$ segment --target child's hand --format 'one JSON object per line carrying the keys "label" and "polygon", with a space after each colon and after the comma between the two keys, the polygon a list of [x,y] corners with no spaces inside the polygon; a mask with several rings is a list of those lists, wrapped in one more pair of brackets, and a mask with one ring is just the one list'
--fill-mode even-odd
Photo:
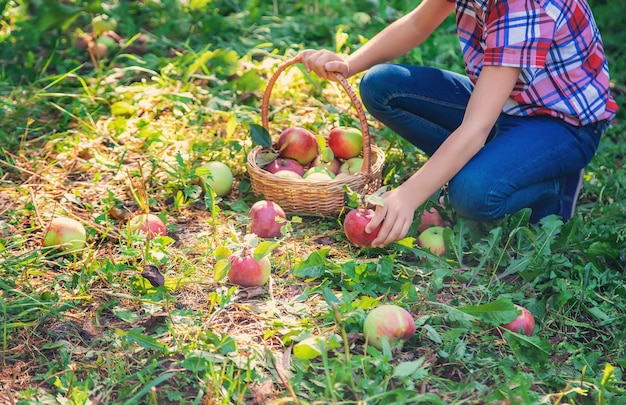
{"label": "child's hand", "polygon": [[375,213],[370,222],[365,229],[367,233],[372,232],[381,222],[382,225],[377,237],[371,244],[375,247],[383,247],[389,244],[405,237],[413,221],[415,209],[412,199],[408,196],[404,196],[402,186],[383,194],[384,206],[377,206]]}
{"label": "child's hand", "polygon": [[350,71],[349,65],[345,59],[337,54],[327,50],[303,50],[296,57],[296,59],[302,62],[307,72],[313,72],[322,78],[330,80],[334,80],[334,77],[328,73],[330,72],[337,72],[345,77],[349,77]]}

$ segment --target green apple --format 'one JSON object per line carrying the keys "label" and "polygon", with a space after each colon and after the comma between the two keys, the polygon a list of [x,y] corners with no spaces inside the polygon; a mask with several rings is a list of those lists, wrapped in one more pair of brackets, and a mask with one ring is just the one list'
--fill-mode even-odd
{"label": "green apple", "polygon": [[343,163],[340,168],[340,172],[343,173],[351,174],[355,174],[360,172],[363,165],[363,158],[358,157],[354,157],[343,162]]}
{"label": "green apple", "polygon": [[209,169],[210,175],[202,176],[206,183],[213,189],[217,196],[222,197],[228,194],[232,190],[233,184],[233,174],[229,166],[219,161],[210,161],[202,166],[203,171]]}
{"label": "green apple", "polygon": [[445,228],[441,226],[433,226],[426,229],[419,234],[417,241],[418,246],[423,248],[428,249],[435,255],[444,256],[446,253],[446,247],[443,232]]}
{"label": "green apple", "polygon": [[55,246],[66,251],[74,251],[82,249],[86,243],[86,232],[84,226],[78,221],[74,219],[66,217],[55,217],[48,225],[45,229],[42,243],[44,247],[50,247]]}
{"label": "green apple", "polygon": [[335,174],[325,166],[313,166],[307,170],[303,176],[304,179],[315,180],[315,179],[320,180],[331,180],[335,178]]}

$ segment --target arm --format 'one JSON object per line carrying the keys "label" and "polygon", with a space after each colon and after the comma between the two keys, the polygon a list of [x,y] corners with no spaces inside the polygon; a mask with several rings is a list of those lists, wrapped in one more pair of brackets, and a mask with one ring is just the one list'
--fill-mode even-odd
{"label": "arm", "polygon": [[382,247],[405,236],[413,220],[415,210],[455,175],[483,146],[491,129],[495,123],[520,74],[520,69],[515,67],[485,66],[482,71],[470,98],[464,118],[461,124],[419,170],[400,186],[384,195],[385,205],[377,207],[375,215],[365,231],[374,230],[382,221],[382,226],[377,237],[373,242],[374,246]]}
{"label": "arm", "polygon": [[319,76],[329,80],[328,71],[336,71],[347,77],[354,75],[371,67],[376,64],[389,61],[405,54],[425,41],[454,9],[454,3],[447,0],[425,0],[409,13],[392,23],[352,54],[345,58],[326,50],[305,50],[298,55],[308,72],[313,71]]}

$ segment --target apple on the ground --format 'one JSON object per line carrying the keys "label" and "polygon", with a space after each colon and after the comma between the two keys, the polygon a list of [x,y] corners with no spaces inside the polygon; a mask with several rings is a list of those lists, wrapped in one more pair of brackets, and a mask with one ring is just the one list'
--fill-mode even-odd
{"label": "apple on the ground", "polygon": [[422,232],[426,230],[426,229],[430,227],[437,226],[443,227],[447,225],[439,212],[435,207],[431,207],[429,210],[425,209],[421,212],[419,220],[420,224],[418,228],[418,232]]}
{"label": "apple on the ground", "polygon": [[282,158],[277,158],[266,166],[264,169],[271,173],[275,173],[281,170],[290,170],[296,173],[300,176],[304,175],[305,171],[304,167],[294,159]]}
{"label": "apple on the ground", "polygon": [[277,147],[279,151],[279,155],[284,158],[289,158],[295,160],[302,165],[307,165],[313,161],[318,154],[319,150],[318,142],[315,136],[311,132],[304,128],[300,127],[290,127],[282,131],[277,142]]}
{"label": "apple on the ground", "polygon": [[86,231],[83,225],[77,220],[67,217],[54,217],[46,227],[44,231],[44,235],[42,243],[43,247],[50,247],[54,246],[66,251],[74,251],[82,249],[86,243]]}
{"label": "apple on the ground", "polygon": [[379,349],[382,349],[384,339],[386,339],[392,348],[401,348],[410,338],[414,336],[416,329],[414,320],[410,313],[405,309],[399,306],[391,304],[384,304],[376,307],[368,313],[365,319],[363,329],[366,340],[369,344]]}
{"label": "apple on the ground", "polygon": [[440,226],[433,226],[426,229],[419,234],[417,241],[418,246],[423,248],[428,249],[435,255],[444,256],[446,253],[446,247],[443,232],[445,228]]}
{"label": "apple on the ground", "polygon": [[354,157],[343,162],[340,168],[340,172],[350,174],[355,174],[360,172],[363,165],[363,158],[359,157]]}
{"label": "apple on the ground", "polygon": [[148,214],[142,213],[130,219],[128,226],[129,226],[129,230],[133,233],[138,231],[144,234],[149,238],[154,238],[154,237],[167,234],[166,227],[162,220],[157,215],[153,214]]}
{"label": "apple on the ground", "polygon": [[252,253],[245,249],[242,252],[233,254],[229,256],[230,266],[227,276],[231,283],[244,287],[261,286],[267,283],[269,279],[271,270],[271,264],[268,255],[257,261]]}
{"label": "apple on the ground", "polygon": [[371,209],[367,208],[358,208],[350,211],[346,216],[343,223],[344,232],[349,241],[356,246],[363,247],[371,247],[371,243],[377,236],[382,224],[377,227],[374,231],[368,234],[364,230],[371,220],[375,212]]}
{"label": "apple on the ground", "polygon": [[342,126],[340,127],[336,127],[331,130],[328,137],[328,145],[336,157],[342,159],[350,159],[356,157],[361,153],[363,145],[363,137],[361,132],[359,129]]}
{"label": "apple on the ground", "polygon": [[250,225],[250,232],[255,234],[263,238],[275,238],[281,236],[281,229],[286,219],[286,214],[279,204],[272,201],[265,200],[261,200],[254,203],[249,211],[248,217]]}
{"label": "apple on the ground", "polygon": [[222,197],[228,194],[232,190],[233,184],[233,174],[229,166],[220,161],[210,161],[202,166],[210,171],[211,176],[206,176],[205,179],[206,183],[212,188],[218,197]]}
{"label": "apple on the ground", "polygon": [[515,305],[516,310],[521,311],[521,312],[515,319],[510,322],[506,324],[500,325],[504,328],[513,332],[519,333],[520,331],[524,334],[528,336],[532,336],[534,332],[535,326],[535,321],[533,315],[525,308],[519,305]]}

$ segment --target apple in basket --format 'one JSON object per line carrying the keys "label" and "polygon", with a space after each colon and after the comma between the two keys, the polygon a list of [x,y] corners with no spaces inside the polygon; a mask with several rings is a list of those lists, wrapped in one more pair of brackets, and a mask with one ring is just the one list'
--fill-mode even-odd
{"label": "apple in basket", "polygon": [[356,157],[361,153],[363,145],[363,137],[361,131],[355,128],[347,127],[341,126],[343,127],[336,127],[331,130],[328,137],[328,146],[333,152],[335,157],[342,159],[350,159]]}
{"label": "apple in basket", "polygon": [[336,176],[330,170],[323,166],[314,166],[307,170],[303,177],[305,179],[311,180],[326,181],[332,180]]}
{"label": "apple in basket", "polygon": [[351,174],[355,174],[360,172],[363,164],[363,158],[359,157],[355,157],[344,161],[340,168],[340,172],[342,173]]}
{"label": "apple in basket", "polygon": [[296,173],[300,176],[304,175],[305,171],[304,167],[294,159],[284,158],[278,158],[264,167],[269,172],[274,174],[279,171],[284,170],[288,170],[292,171]]}
{"label": "apple in basket", "polygon": [[304,128],[298,127],[290,127],[282,131],[277,142],[277,149],[278,147],[280,157],[293,159],[302,165],[307,165],[313,161],[318,154],[319,150],[318,142],[315,136],[311,132]]}
{"label": "apple in basket", "polygon": [[329,161],[324,161],[319,154],[313,162],[313,166],[321,166],[326,168],[336,175],[340,173],[340,170],[342,163],[339,159],[334,157]]}

